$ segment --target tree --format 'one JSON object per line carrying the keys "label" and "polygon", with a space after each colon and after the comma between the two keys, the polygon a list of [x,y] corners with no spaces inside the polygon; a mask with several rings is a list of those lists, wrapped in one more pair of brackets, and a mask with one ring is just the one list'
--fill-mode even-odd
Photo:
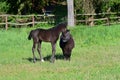
{"label": "tree", "polygon": [[8,2],[6,3],[10,5],[10,7],[8,13],[17,14],[26,14],[37,13],[41,13],[42,12],[42,8],[43,8],[48,5],[48,4],[50,0],[5,0]]}
{"label": "tree", "polygon": [[7,5],[7,2],[3,0],[1,0],[0,3],[0,14],[6,13],[8,10],[9,9],[9,5]]}
{"label": "tree", "polygon": [[68,26],[74,26],[74,9],[73,0],[67,0],[68,13]]}
{"label": "tree", "polygon": [[[94,0],[84,0],[83,3],[83,9],[85,14],[94,14],[95,12],[95,8],[93,2],[94,4]],[[94,22],[92,21],[94,18],[94,16],[92,15],[88,16],[86,16],[85,20],[86,18],[86,24],[90,25],[91,26],[95,25],[94,24]],[[89,20],[90,20],[90,21],[89,22]]]}

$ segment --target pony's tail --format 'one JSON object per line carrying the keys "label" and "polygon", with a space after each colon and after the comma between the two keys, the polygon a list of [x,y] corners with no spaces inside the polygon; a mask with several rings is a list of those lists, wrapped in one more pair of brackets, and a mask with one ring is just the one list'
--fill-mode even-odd
{"label": "pony's tail", "polygon": [[29,34],[28,39],[29,40],[31,40],[32,36],[32,30]]}

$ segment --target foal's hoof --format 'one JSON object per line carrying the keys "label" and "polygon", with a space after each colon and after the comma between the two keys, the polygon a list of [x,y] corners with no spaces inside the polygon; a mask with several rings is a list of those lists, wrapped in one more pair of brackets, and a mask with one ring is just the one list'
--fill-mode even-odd
{"label": "foal's hoof", "polygon": [[36,60],[33,60],[33,63],[36,63]]}
{"label": "foal's hoof", "polygon": [[41,62],[44,62],[44,59],[41,59]]}
{"label": "foal's hoof", "polygon": [[37,57],[33,58],[33,63],[36,63],[37,58],[35,58]]}

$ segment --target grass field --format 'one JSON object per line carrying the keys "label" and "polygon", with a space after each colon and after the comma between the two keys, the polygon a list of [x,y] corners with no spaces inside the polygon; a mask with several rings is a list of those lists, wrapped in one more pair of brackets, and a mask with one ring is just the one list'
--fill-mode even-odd
{"label": "grass field", "polygon": [[[11,28],[7,31],[1,29],[0,32],[0,80],[120,80],[120,25],[115,25],[111,26],[99,26],[91,27],[81,26],[77,26],[73,28],[69,28],[73,37],[75,41],[75,47],[73,50],[72,54],[71,61],[65,61],[58,56],[63,56],[62,55],[62,51],[59,47],[59,41],[57,42],[56,51],[57,58],[54,64],[47,61],[43,62],[37,61],[35,64],[31,62],[32,56],[31,48],[32,46],[32,39],[31,41],[27,40],[27,35],[28,37],[29,31],[34,28]],[[43,42],[42,45],[42,56],[47,57],[51,56],[51,47],[50,43],[47,43]],[[36,50],[37,59],[39,57]]]}

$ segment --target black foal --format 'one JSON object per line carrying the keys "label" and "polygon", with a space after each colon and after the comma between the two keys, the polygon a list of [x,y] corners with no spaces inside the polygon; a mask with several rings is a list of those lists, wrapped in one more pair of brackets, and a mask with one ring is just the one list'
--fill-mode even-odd
{"label": "black foal", "polygon": [[32,37],[33,41],[33,45],[32,49],[33,57],[33,62],[36,62],[34,51],[36,47],[37,44],[37,50],[40,56],[40,60],[43,61],[44,61],[41,54],[41,45],[42,41],[46,42],[50,42],[52,46],[52,55],[50,61],[53,63],[55,60],[56,47],[56,43],[58,39],[61,32],[65,32],[67,28],[67,23],[61,23],[52,28],[48,29],[40,29],[42,28],[36,29],[31,31],[28,37],[29,41]]}

